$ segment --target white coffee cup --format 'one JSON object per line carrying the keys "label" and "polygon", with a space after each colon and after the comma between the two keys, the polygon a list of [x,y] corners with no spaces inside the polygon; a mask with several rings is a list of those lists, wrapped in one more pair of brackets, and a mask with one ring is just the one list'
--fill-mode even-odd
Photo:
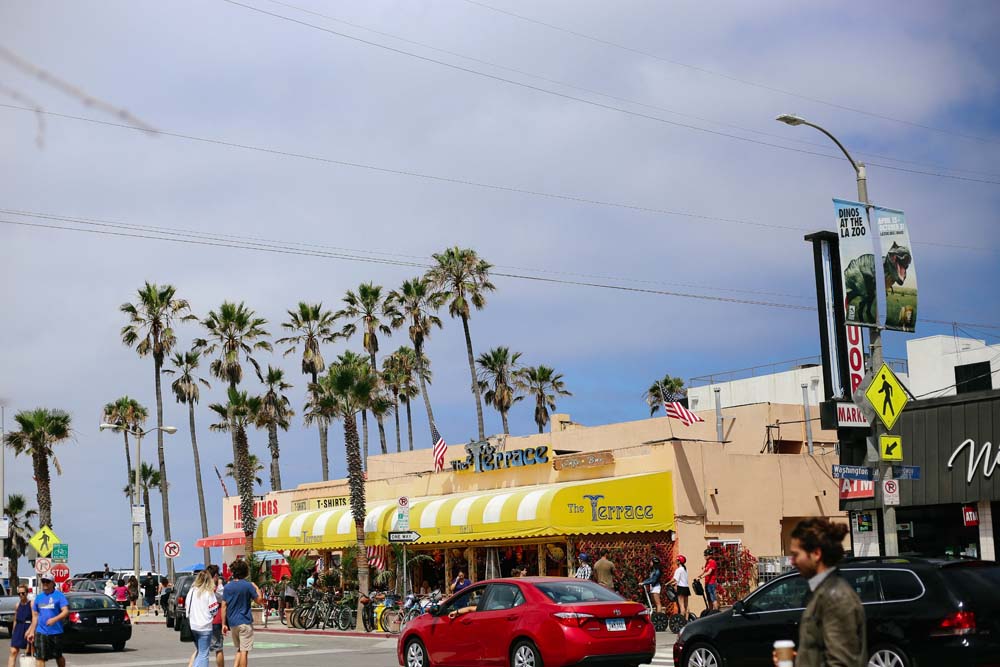
{"label": "white coffee cup", "polygon": [[773,643],[773,648],[777,658],[777,663],[778,667],[794,667],[795,645],[794,641],[790,640],[778,640]]}

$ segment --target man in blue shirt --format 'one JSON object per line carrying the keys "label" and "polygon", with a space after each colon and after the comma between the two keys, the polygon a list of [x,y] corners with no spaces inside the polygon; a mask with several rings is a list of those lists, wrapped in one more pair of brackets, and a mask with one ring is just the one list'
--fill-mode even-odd
{"label": "man in blue shirt", "polygon": [[253,583],[246,580],[250,568],[245,560],[236,560],[230,567],[234,579],[224,587],[221,615],[223,619],[223,634],[227,633],[231,627],[233,634],[233,643],[237,653],[232,667],[248,667],[248,653],[252,650],[254,633],[251,609],[251,603],[259,598],[259,591]]}
{"label": "man in blue shirt", "polygon": [[65,660],[62,653],[62,636],[63,632],[62,621],[69,616],[69,608],[67,600],[63,593],[57,590],[51,574],[43,574],[41,578],[42,592],[37,594],[32,604],[32,623],[25,635],[29,642],[34,641],[36,663],[44,665],[47,660],[54,659],[59,667],[65,667]]}

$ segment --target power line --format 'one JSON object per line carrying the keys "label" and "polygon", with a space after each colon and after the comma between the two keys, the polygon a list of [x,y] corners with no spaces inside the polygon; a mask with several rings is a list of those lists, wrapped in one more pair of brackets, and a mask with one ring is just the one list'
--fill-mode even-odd
{"label": "power line", "polygon": [[[422,55],[355,36],[233,0],[220,0],[226,3],[268,16],[395,53],[463,72],[577,102],[599,108],[695,131],[767,147],[841,161],[846,160],[843,156],[791,147],[733,134],[699,126],[670,120],[644,113],[564,93]],[[991,180],[913,169],[868,161],[867,165],[908,173],[995,185],[1000,185],[1000,180]]]}
{"label": "power line", "polygon": [[[957,382],[948,386],[944,387],[921,394],[914,397],[916,399],[924,398],[933,394],[937,394],[962,385],[968,384],[976,380],[991,376],[996,373],[1000,372],[1000,367],[998,369],[970,378]],[[987,363],[991,364],[998,359],[1000,359],[1000,353],[989,360]]]}
{"label": "power line", "polygon": [[619,49],[679,67],[718,77],[752,87],[789,96],[838,109],[931,131],[955,136],[982,143],[998,143],[996,139],[969,134],[923,124],[806,95],[774,86],[745,79],[699,66],[666,58],[653,53],[587,34],[496,7],[477,0],[463,0],[468,3],[491,11],[614,48]]}
{"label": "power line", "polygon": [[[712,118],[687,113],[629,98],[614,95],[595,89],[544,76],[473,56],[435,46],[399,35],[375,29],[370,27],[279,0],[265,0],[270,3],[322,18],[357,29],[417,46],[436,52],[496,68],[530,78],[600,96],[605,98],[667,113],[672,115],[715,124],[734,129],[793,143],[827,149],[829,144],[811,141],[759,130],[742,126]],[[937,163],[930,163],[904,159],[882,154],[856,150],[855,154],[902,163],[964,173],[975,174],[1000,179],[1000,174],[996,173],[952,167]]]}

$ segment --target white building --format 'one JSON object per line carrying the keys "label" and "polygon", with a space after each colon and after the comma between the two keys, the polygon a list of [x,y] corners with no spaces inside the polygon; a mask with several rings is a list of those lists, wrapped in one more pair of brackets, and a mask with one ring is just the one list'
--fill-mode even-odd
{"label": "white building", "polygon": [[914,395],[919,397],[932,398],[997,387],[996,375],[1000,369],[1000,344],[989,345],[983,340],[942,335],[907,340],[907,353],[910,375],[908,386]]}

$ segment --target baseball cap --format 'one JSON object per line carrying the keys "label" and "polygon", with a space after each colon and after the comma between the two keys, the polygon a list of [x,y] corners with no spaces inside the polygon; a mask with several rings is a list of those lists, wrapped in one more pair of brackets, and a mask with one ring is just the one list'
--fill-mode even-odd
{"label": "baseball cap", "polygon": [[54,578],[52,574],[47,573],[40,576],[40,580],[43,581],[49,581],[54,583]]}

